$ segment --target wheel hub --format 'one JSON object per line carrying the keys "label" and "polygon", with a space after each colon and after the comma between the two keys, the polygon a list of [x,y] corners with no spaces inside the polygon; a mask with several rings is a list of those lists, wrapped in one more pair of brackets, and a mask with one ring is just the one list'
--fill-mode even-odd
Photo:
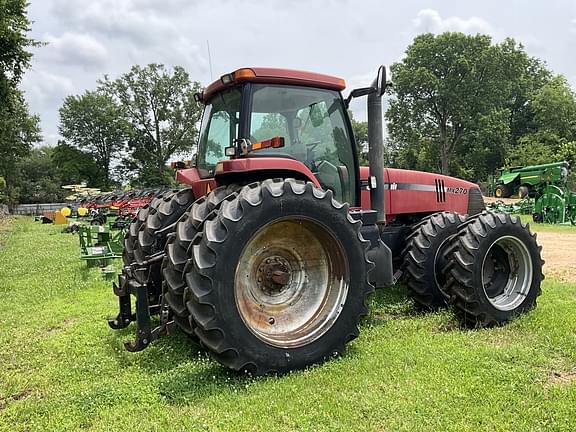
{"label": "wheel hub", "polygon": [[281,256],[275,255],[268,258],[264,259],[258,267],[257,272],[257,284],[258,288],[268,295],[273,296],[279,295],[288,288],[292,278],[292,270],[289,261]]}

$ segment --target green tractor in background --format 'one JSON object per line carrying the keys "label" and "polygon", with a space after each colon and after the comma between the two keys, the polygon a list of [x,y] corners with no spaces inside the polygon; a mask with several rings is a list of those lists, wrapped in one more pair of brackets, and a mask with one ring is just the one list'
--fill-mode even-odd
{"label": "green tractor in background", "polygon": [[541,194],[548,185],[554,185],[565,188],[570,167],[568,162],[560,162],[522,167],[512,167],[503,169],[500,176],[496,180],[494,190],[494,196],[497,198],[506,198],[517,194],[521,199],[527,196],[534,197]]}

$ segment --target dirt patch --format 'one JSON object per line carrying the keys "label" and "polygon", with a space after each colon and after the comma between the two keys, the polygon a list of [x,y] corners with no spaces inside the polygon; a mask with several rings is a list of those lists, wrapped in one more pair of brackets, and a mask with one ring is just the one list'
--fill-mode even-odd
{"label": "dirt patch", "polygon": [[72,325],[77,321],[74,319],[65,319],[61,324],[54,326],[50,327],[47,329],[47,333],[51,335],[57,333],[62,330]]}
{"label": "dirt patch", "polygon": [[10,396],[5,399],[0,398],[0,411],[4,410],[7,406],[9,402],[24,400],[28,398],[33,395],[35,391],[31,389],[25,389],[21,391]]}
{"label": "dirt patch", "polygon": [[563,282],[572,282],[576,283],[576,233],[567,233],[541,232],[537,234],[538,243],[543,247],[542,253],[542,257],[545,261],[544,270],[544,274],[549,277],[553,277]]}
{"label": "dirt patch", "polygon": [[557,371],[552,373],[549,377],[547,381],[547,385],[567,385],[575,381],[576,381],[576,368],[568,371]]}

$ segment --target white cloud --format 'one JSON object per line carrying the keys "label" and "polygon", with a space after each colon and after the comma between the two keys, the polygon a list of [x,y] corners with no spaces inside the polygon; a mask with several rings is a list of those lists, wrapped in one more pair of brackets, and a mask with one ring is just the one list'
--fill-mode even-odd
{"label": "white cloud", "polygon": [[576,33],[576,18],[575,18],[570,21],[570,32],[575,33]]}
{"label": "white cloud", "polygon": [[465,19],[458,17],[454,17],[442,18],[438,11],[431,9],[423,9],[418,12],[417,16],[413,21],[413,25],[416,33],[440,33],[449,31],[454,32],[460,32],[468,34],[477,34],[477,33],[494,35],[494,31],[491,25],[484,20],[478,17],[473,17]]}
{"label": "white cloud", "polygon": [[49,49],[45,51],[51,60],[59,63],[84,65],[89,66],[99,66],[106,62],[108,54],[106,47],[93,37],[87,34],[67,32],[59,36],[55,36],[51,34],[46,34],[42,40],[47,41]]}
{"label": "white cloud", "polygon": [[[367,85],[372,81],[379,63],[391,64],[399,59],[416,34],[427,31],[454,31],[490,33],[496,42],[510,35],[526,44],[529,53],[547,60],[558,73],[574,76],[575,65],[569,36],[576,37],[575,9],[568,6],[551,7],[543,2],[513,2],[509,5],[499,0],[490,0],[481,3],[450,0],[427,2],[427,6],[421,6],[422,2],[401,2],[392,7],[379,0],[354,1],[350,0],[266,0],[36,0],[30,2],[29,17],[33,21],[31,37],[52,43],[33,50],[32,69],[26,73],[26,92],[32,110],[42,115],[42,126],[46,136],[57,137],[58,111],[63,97],[94,88],[105,73],[114,79],[136,64],[144,65],[151,62],[183,66],[193,79],[207,85],[212,80],[207,61],[207,39],[210,44],[214,80],[222,74],[243,66],[271,66],[310,70],[344,77],[349,85],[345,95],[353,88]],[[365,118],[367,101],[363,98],[351,104],[357,118]]]}
{"label": "white cloud", "polygon": [[60,105],[66,96],[74,92],[75,88],[71,79],[67,77],[49,73],[44,71],[32,69],[25,74],[22,82],[22,86],[24,90],[32,111],[37,112]]}
{"label": "white cloud", "polygon": [[[51,73],[41,70],[32,69],[25,74],[22,81],[22,89],[24,90],[31,113],[40,114],[42,119],[42,126],[43,144],[55,145],[61,137],[57,134],[58,114],[58,110],[66,96],[78,92],[72,78]],[[47,123],[51,127],[44,127]]]}
{"label": "white cloud", "polygon": [[43,137],[42,144],[45,145],[56,146],[58,143],[58,141],[64,139],[59,134],[51,133],[47,134],[44,134]]}
{"label": "white cloud", "polygon": [[[79,0],[72,2],[65,0],[57,0],[54,4],[54,11],[58,11],[58,17],[65,24],[80,31],[103,35],[112,39],[127,39],[137,44],[146,44],[160,39],[164,40],[165,36],[176,34],[176,29],[169,19],[159,14],[163,9],[154,10],[149,7],[144,7],[135,0],[127,0],[119,2],[115,0],[102,0],[98,1],[86,0]],[[172,0],[172,5],[178,2]]]}

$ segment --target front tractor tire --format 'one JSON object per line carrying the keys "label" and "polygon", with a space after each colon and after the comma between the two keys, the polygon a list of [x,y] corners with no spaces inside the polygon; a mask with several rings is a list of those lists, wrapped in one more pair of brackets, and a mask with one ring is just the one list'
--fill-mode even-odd
{"label": "front tractor tire", "polygon": [[457,314],[465,325],[473,327],[485,327],[504,324],[519,315],[535,307],[537,298],[541,292],[541,283],[544,278],[542,271],[541,247],[536,243],[536,235],[531,233],[527,225],[523,224],[517,216],[507,214],[485,212],[470,219],[453,239],[450,247],[451,253],[445,290],[448,294]]}
{"label": "front tractor tire", "polygon": [[460,214],[448,212],[440,212],[427,217],[415,226],[408,238],[406,247],[403,252],[403,265],[405,282],[410,296],[418,307],[427,310],[432,310],[448,306],[448,295],[441,290],[445,283],[445,275],[443,270],[447,263],[445,255],[451,238],[458,232],[458,227],[467,219]]}
{"label": "front tractor tire", "polygon": [[226,200],[204,222],[202,231],[189,249],[189,261],[184,270],[187,287],[187,306],[195,323],[195,335],[220,363],[232,369],[258,375],[281,373],[305,367],[343,353],[347,343],[359,335],[359,320],[368,313],[366,301],[373,288],[368,281],[368,273],[372,264],[366,257],[368,244],[360,234],[361,223],[349,217],[348,206],[333,200],[331,191],[324,191],[302,181],[275,179],[246,185],[238,195]]}

